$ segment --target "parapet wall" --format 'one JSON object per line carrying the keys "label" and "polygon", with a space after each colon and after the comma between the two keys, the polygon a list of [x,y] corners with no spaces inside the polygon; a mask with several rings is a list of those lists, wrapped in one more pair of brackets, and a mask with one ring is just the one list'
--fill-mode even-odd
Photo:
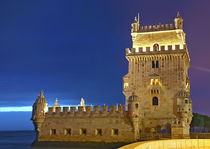
{"label": "parapet wall", "polygon": [[77,107],[56,107],[54,110],[53,107],[51,107],[48,108],[48,112],[46,114],[47,116],[59,114],[62,115],[80,116],[82,115],[83,116],[113,116],[111,115],[115,116],[119,115],[119,116],[124,114],[125,113],[125,109],[124,106],[121,105],[117,106],[110,106],[108,110],[108,106],[93,106],[95,107],[89,106],[78,106],[78,110]]}
{"label": "parapet wall", "polygon": [[126,48],[126,55],[141,54],[152,53],[152,52],[156,53],[172,51],[176,51],[177,52],[182,50],[182,51],[187,49],[186,45],[166,45],[168,46],[162,45],[164,46],[159,46],[159,48],[157,49],[153,49],[153,47],[145,47],[131,48],[132,49]]}
{"label": "parapet wall", "polygon": [[162,24],[160,25],[152,25],[140,26],[139,30],[136,32],[144,32],[157,31],[168,30],[172,30],[176,29],[173,24]]}
{"label": "parapet wall", "polygon": [[174,139],[170,140],[165,140],[151,141],[141,142],[133,143],[122,147],[119,149],[209,149],[210,147],[210,139]]}

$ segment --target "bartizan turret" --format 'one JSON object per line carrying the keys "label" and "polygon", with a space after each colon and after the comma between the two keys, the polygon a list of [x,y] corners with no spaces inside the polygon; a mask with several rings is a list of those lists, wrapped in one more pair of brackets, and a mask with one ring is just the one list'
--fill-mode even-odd
{"label": "bartizan turret", "polygon": [[38,135],[38,134],[43,123],[45,118],[45,115],[47,107],[47,102],[43,94],[43,90],[41,90],[40,94],[37,98],[34,104],[33,105],[32,117],[31,119],[33,122],[35,129],[36,133],[37,131],[37,137]]}
{"label": "bartizan turret", "polygon": [[55,112],[56,111],[56,107],[60,107],[60,105],[58,103],[58,99],[56,97],[56,100],[53,106],[53,112]]}
{"label": "bartizan turret", "polygon": [[131,29],[132,34],[133,32],[137,32],[139,29],[139,17],[137,21],[137,19],[136,16],[134,20],[134,21],[131,25],[132,28]]}
{"label": "bartizan turret", "polygon": [[178,11],[177,16],[174,20],[175,28],[178,29],[183,29],[183,21],[182,17],[181,17],[179,12]]}
{"label": "bartizan turret", "polygon": [[140,120],[139,104],[139,97],[137,96],[133,93],[132,94],[129,98],[128,101],[128,110],[130,118],[131,122],[132,121],[134,132],[134,136],[135,140],[139,139],[140,135],[139,133],[140,127],[139,129],[140,124],[139,126]]}

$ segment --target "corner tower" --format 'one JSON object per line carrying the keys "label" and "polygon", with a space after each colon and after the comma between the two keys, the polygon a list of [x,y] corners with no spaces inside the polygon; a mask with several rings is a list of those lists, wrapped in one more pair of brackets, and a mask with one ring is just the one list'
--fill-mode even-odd
{"label": "corner tower", "polygon": [[47,102],[43,94],[43,90],[41,90],[40,94],[37,98],[34,104],[33,105],[32,117],[31,119],[33,122],[35,129],[35,130],[37,133],[37,140],[38,138],[38,134],[39,136],[40,129],[45,119],[45,115],[47,107]]}
{"label": "corner tower", "polygon": [[174,24],[167,24],[143,26],[139,26],[139,19],[133,21],[131,33],[133,45],[131,49],[126,48],[126,59],[129,61],[128,72],[123,78],[123,91],[125,98],[126,108],[128,109],[130,100],[129,100],[133,93],[138,97],[139,111],[138,115],[142,115],[139,119],[139,131],[142,135],[152,133],[162,133],[162,132],[170,134],[174,138],[185,138],[189,137],[189,127],[192,117],[192,103],[190,97],[190,83],[188,75],[188,70],[190,67],[190,60],[185,38],[185,33],[183,30],[183,20],[178,12],[176,19],[174,19]]}

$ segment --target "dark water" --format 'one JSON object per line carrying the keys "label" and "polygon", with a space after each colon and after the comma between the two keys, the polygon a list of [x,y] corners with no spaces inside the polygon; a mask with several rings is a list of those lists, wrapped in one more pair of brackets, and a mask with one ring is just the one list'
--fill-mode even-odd
{"label": "dark water", "polygon": [[113,144],[103,144],[91,143],[93,144],[87,143],[43,143],[39,144],[31,145],[33,142],[35,138],[35,132],[33,131],[0,131],[0,149],[115,149],[121,146],[126,145],[121,143]]}

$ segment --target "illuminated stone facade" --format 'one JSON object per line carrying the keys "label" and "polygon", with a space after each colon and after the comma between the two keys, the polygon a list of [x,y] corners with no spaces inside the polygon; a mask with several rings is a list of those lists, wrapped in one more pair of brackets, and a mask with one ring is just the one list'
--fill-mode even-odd
{"label": "illuminated stone facade", "polygon": [[[132,25],[132,32],[131,32],[133,43],[133,48],[129,49],[126,49],[126,57],[129,63],[129,70],[127,75],[125,75],[123,79],[124,83],[124,87],[123,92],[126,97],[126,109],[131,110],[138,120],[136,126],[140,131],[139,135],[145,135],[151,132],[164,132],[171,133],[173,138],[185,138],[189,137],[189,127],[192,117],[192,102],[189,96],[190,94],[190,82],[188,76],[188,70],[190,66],[190,60],[185,38],[185,34],[183,30],[183,20],[178,13],[176,18],[174,20],[174,24],[167,25],[140,26],[139,21],[135,19],[134,23]],[[135,94],[135,100],[131,99],[132,94]],[[130,105],[135,104],[135,107]]]}
{"label": "illuminated stone facade", "polygon": [[100,107],[101,106],[88,106],[68,107],[60,107],[58,104],[57,99],[53,107],[49,107],[46,111],[47,106],[47,102],[43,94],[42,90],[33,106],[33,111],[32,118],[37,134],[37,141],[62,141],[85,142],[131,142],[135,140],[134,135],[134,130],[128,113],[123,105],[111,106],[109,107],[105,105]]}
{"label": "illuminated stone facade", "polygon": [[121,105],[119,106],[93,106],[65,107],[60,107],[57,102],[53,107],[49,107],[47,112],[47,103],[42,90],[33,106],[33,111],[32,118],[37,134],[37,141],[63,141],[86,142],[130,142],[138,140],[145,136],[150,136],[156,134],[171,133],[173,138],[189,138],[189,127],[192,117],[192,103],[189,96],[190,92],[190,82],[188,76],[188,70],[190,66],[190,61],[185,39],[185,34],[182,29],[182,18],[178,15],[175,19],[175,25],[141,26],[136,18],[132,24],[132,31],[133,49],[126,49],[126,57],[129,62],[129,67],[128,74],[123,77],[123,92],[126,98],[126,103],[125,107]]}

